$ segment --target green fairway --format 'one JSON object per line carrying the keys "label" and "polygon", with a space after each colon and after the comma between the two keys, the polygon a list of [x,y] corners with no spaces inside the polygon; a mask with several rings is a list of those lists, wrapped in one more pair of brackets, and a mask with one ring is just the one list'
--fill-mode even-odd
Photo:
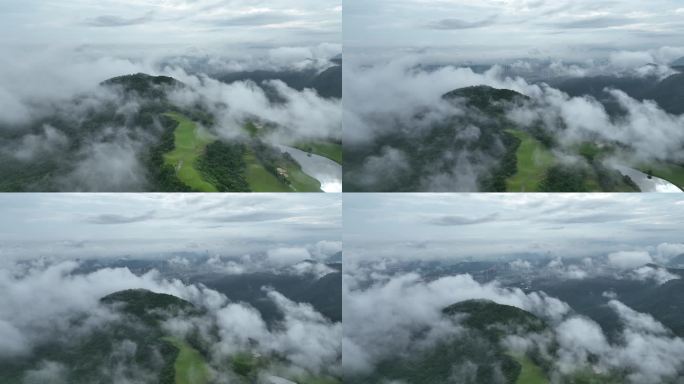
{"label": "green fairway", "polygon": [[527,133],[519,130],[512,129],[508,129],[507,132],[517,137],[521,142],[519,147],[516,152],[517,162],[517,170],[516,174],[507,179],[507,192],[538,192],[540,183],[544,178],[547,171],[554,163],[554,155],[548,150],[537,140]]}
{"label": "green fairway", "polygon": [[246,178],[253,192],[291,192],[292,189],[269,172],[261,165],[252,151],[249,149],[245,155],[246,171]]}
{"label": "green fairway", "polygon": [[299,143],[294,145],[294,147],[303,151],[325,157],[336,162],[341,165],[343,160],[342,159],[342,145],[338,143],[326,141],[319,141],[315,142],[305,142]]}
{"label": "green fairway", "polygon": [[661,178],[670,182],[676,185],[680,189],[684,190],[684,167],[677,165],[673,164],[661,163],[652,164],[636,167],[641,171],[648,174],[650,169],[652,175],[656,177]]}
{"label": "green fairway", "polygon": [[180,350],[175,362],[175,384],[204,384],[209,382],[209,370],[203,358],[199,352],[181,340],[171,337],[165,337],[164,340],[172,344]]}
{"label": "green fairway", "polygon": [[165,163],[173,166],[180,181],[197,191],[206,192],[217,192],[216,186],[204,180],[201,174],[195,167],[198,157],[202,155],[207,145],[215,140],[208,132],[203,131],[193,122],[181,114],[175,113],[168,113],[165,115],[174,119],[179,123],[174,132],[175,142],[175,147],[173,151],[164,154],[164,159]]}
{"label": "green fairway", "polygon": [[320,182],[302,171],[300,167],[296,164],[291,163],[286,166],[286,170],[288,175],[289,185],[284,181],[282,181],[274,175],[266,170],[256,157],[252,151],[249,149],[245,155],[246,171],[246,178],[252,191],[255,192],[320,192]]}
{"label": "green fairway", "polygon": [[508,354],[515,359],[521,366],[521,371],[516,381],[516,384],[545,384],[549,383],[543,372],[540,367],[539,367],[525,355],[512,354]]}

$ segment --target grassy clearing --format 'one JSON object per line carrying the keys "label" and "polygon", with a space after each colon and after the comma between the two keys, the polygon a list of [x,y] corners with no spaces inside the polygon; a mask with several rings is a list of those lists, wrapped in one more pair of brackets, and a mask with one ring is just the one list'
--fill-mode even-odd
{"label": "grassy clearing", "polygon": [[174,133],[174,137],[175,147],[173,151],[164,154],[164,161],[176,169],[177,176],[182,182],[195,190],[203,192],[217,192],[216,186],[204,180],[201,174],[196,167],[198,157],[202,155],[207,145],[215,140],[209,133],[201,130],[195,123],[184,116],[177,113],[167,113],[166,115],[176,120],[179,124]]}
{"label": "grassy clearing", "polygon": [[553,154],[548,150],[537,140],[527,133],[519,130],[509,129],[508,132],[522,141],[516,153],[517,161],[517,170],[516,174],[507,179],[507,191],[512,192],[538,192],[540,183],[544,178],[547,171],[553,165],[555,160]]}
{"label": "grassy clearing", "polygon": [[549,382],[541,368],[531,361],[528,357],[524,355],[510,354],[521,366],[521,371],[516,381],[516,384],[548,384]]}
{"label": "grassy clearing", "polygon": [[676,185],[680,189],[684,190],[684,167],[673,164],[661,163],[652,164],[636,167],[641,171],[648,174],[650,172],[654,176],[668,181]]}
{"label": "grassy clearing", "polygon": [[320,182],[302,171],[298,164],[290,163],[285,167],[288,174],[289,185],[266,170],[256,157],[252,151],[249,149],[245,155],[246,171],[246,178],[252,192],[321,192],[321,187]]}
{"label": "grassy clearing", "polygon": [[179,349],[179,353],[175,363],[175,384],[204,384],[209,382],[209,370],[203,358],[199,352],[181,340],[171,337],[165,337],[164,340],[172,344]]}
{"label": "grassy clearing", "polygon": [[312,153],[320,156],[325,157],[342,165],[342,145],[338,143],[323,141],[318,142],[304,142],[296,144],[294,147],[301,150],[305,152]]}
{"label": "grassy clearing", "polygon": [[289,164],[287,168],[292,189],[296,192],[321,192],[321,185],[319,181],[302,171],[302,170],[298,165],[294,164]]}
{"label": "grassy clearing", "polygon": [[266,170],[259,162],[254,154],[250,149],[245,155],[246,171],[246,178],[253,192],[291,192],[292,189]]}

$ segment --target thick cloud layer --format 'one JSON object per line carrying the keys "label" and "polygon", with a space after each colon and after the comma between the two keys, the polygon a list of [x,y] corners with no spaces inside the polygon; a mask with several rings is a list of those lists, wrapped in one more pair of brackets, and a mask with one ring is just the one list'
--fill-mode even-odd
{"label": "thick cloud layer", "polygon": [[[431,281],[424,280],[417,274],[409,274],[396,276],[375,276],[375,280],[368,282],[358,281],[355,272],[345,272],[343,283],[343,303],[345,324],[343,344],[343,363],[346,374],[369,372],[377,362],[383,359],[389,358],[398,351],[409,351],[413,348],[428,347],[434,344],[446,335],[453,335],[462,330],[442,317],[441,310],[449,305],[465,300],[474,299],[486,299],[525,309],[548,319],[561,319],[569,310],[567,304],[541,293],[525,293],[521,290],[504,288],[495,283],[489,284],[480,284],[467,275],[450,276]],[[415,332],[427,330],[426,337],[415,347]],[[362,283],[372,285],[365,287],[358,285]]]}
{"label": "thick cloud layer", "polygon": [[240,82],[225,84],[205,76],[197,77],[179,74],[178,78],[190,85],[190,89],[179,90],[171,95],[171,100],[180,106],[189,107],[199,104],[206,104],[217,120],[215,131],[221,136],[229,139],[238,136],[245,136],[244,125],[247,120],[257,120],[261,124],[274,124],[280,128],[273,133],[275,142],[292,143],[297,140],[312,139],[341,138],[341,104],[339,100],[321,98],[314,90],[306,89],[300,92],[289,87],[280,80],[267,81],[266,86],[270,87],[282,98],[282,102],[275,103],[269,99],[264,88],[252,82]]}
{"label": "thick cloud layer", "polygon": [[[431,50],[462,60],[491,62],[524,57],[543,58],[556,57],[572,60],[582,60],[604,56],[612,50],[639,51],[649,49],[655,46],[681,44],[680,38],[684,27],[679,19],[684,10],[677,0],[657,0],[647,4],[637,0],[612,1],[608,0],[484,0],[476,2],[468,0],[435,1],[407,0],[377,0],[371,3],[363,0],[352,0],[345,2],[343,23],[345,47],[363,48],[376,53],[380,48],[398,51],[402,49]],[[643,55],[626,55],[620,59],[641,62],[645,59]]]}
{"label": "thick cloud layer", "polygon": [[[627,378],[630,383],[660,383],[664,380],[676,378],[684,367],[682,356],[684,349],[684,340],[674,336],[660,323],[647,314],[636,312],[619,301],[610,299],[608,305],[617,315],[624,327],[617,343],[609,343],[598,324],[589,319],[581,317],[571,317],[557,325],[555,330],[560,347],[558,364],[559,372],[565,373],[573,371],[580,367],[591,365],[596,365],[599,372],[609,369],[624,370],[628,372]],[[590,354],[599,359],[597,363],[590,363]]]}
{"label": "thick cloud layer", "polygon": [[[552,362],[551,379],[558,380],[560,376],[584,369],[590,369],[597,373],[624,372],[629,383],[657,383],[677,377],[684,368],[683,350],[684,340],[676,336],[650,315],[637,312],[616,299],[607,299],[607,305],[617,316],[622,327],[619,337],[610,340],[599,325],[591,319],[577,315],[567,304],[542,292],[525,293],[517,288],[504,288],[497,283],[479,284],[469,275],[456,275],[430,280],[415,274],[385,275],[381,269],[350,268],[345,270],[344,289],[345,325],[343,343],[343,366],[347,375],[370,373],[378,362],[403,356],[401,350],[408,354],[435,345],[446,337],[468,334],[467,328],[443,317],[440,310],[451,304],[468,299],[484,299],[524,309],[546,320],[550,325],[551,333],[524,335],[512,335],[503,340],[503,347],[522,353],[534,347],[548,355],[553,342],[559,347],[550,358]],[[413,336],[421,331],[420,340]]]}
{"label": "thick cloud layer", "polygon": [[[75,48],[68,46],[59,46],[45,50],[23,49],[0,60],[0,100],[6,108],[0,118],[1,152],[23,165],[41,163],[57,165],[60,171],[54,171],[54,181],[49,188],[67,191],[143,191],[149,189],[148,150],[155,145],[162,130],[158,122],[142,126],[138,117],[142,109],[151,100],[123,95],[100,86],[100,82],[113,77],[136,73],[173,76],[189,85],[169,97],[178,107],[191,109],[199,106],[214,114],[216,125],[211,128],[218,137],[230,139],[246,135],[243,128],[248,120],[277,127],[268,140],[277,143],[291,144],[299,140],[341,138],[341,100],[323,98],[311,89],[296,90],[277,80],[268,80],[258,84],[248,81],[225,84],[209,77],[241,71],[272,71],[271,76],[275,79],[281,71],[292,73],[306,71],[315,75],[332,66],[330,59],[341,52],[340,44],[321,44],[311,46],[294,46],[255,50],[237,50],[232,57],[216,49],[196,52],[178,50],[120,51],[102,51],[95,47]],[[123,116],[125,124],[118,120],[90,125],[94,113],[113,112]],[[40,123],[44,120],[61,122],[62,128]],[[26,185],[22,187],[42,190],[46,187]],[[85,128],[76,130],[84,121],[90,122]]]}
{"label": "thick cloud layer", "polygon": [[[583,162],[574,149],[581,143],[609,144],[626,149],[605,162],[610,168],[618,164],[633,165],[650,161],[680,161],[684,139],[681,128],[684,117],[670,114],[650,100],[640,101],[619,90],[606,88],[600,100],[590,96],[571,96],[542,82],[558,78],[606,75],[628,78],[647,78],[654,83],[675,73],[662,58],[659,65],[621,60],[619,51],[610,61],[568,65],[558,62],[517,61],[507,66],[494,66],[483,72],[470,67],[447,64],[434,66],[430,54],[417,54],[383,60],[356,54],[347,59],[344,70],[344,132],[345,144],[352,148],[359,148],[357,156],[363,156],[363,148],[381,145],[376,140],[389,141],[388,137],[404,137],[421,148],[421,134],[438,123],[445,124],[468,115],[469,126],[457,127],[460,138],[474,145],[479,138],[479,127],[489,122],[466,106],[444,101],[441,96],[451,90],[470,86],[481,85],[513,90],[531,98],[526,104],[509,107],[506,118],[521,127],[542,129],[558,141],[559,160],[575,163]],[[500,158],[492,158],[479,148],[474,152],[470,149],[433,155],[449,159],[453,167],[418,183],[423,190],[476,190],[476,176],[487,176]],[[380,152],[367,154],[360,160],[358,169],[348,169],[347,178],[364,189],[377,190],[388,184],[387,175],[405,174],[408,161],[403,151],[388,144]],[[433,161],[421,174],[445,167]],[[646,53],[647,57],[656,59],[657,53]],[[622,112],[618,116],[606,104]]]}
{"label": "thick cloud layer", "polygon": [[[126,268],[103,268],[87,274],[77,273],[78,262],[66,262],[45,266],[36,261],[31,265],[18,264],[14,269],[0,269],[0,287],[5,293],[0,300],[0,304],[5,308],[0,316],[0,332],[4,341],[0,350],[0,358],[29,356],[35,347],[50,342],[66,342],[87,335],[108,323],[122,318],[117,312],[100,304],[99,298],[114,292],[127,289],[146,289],[154,292],[171,294],[189,301],[207,312],[189,318],[177,317],[168,321],[164,326],[168,332],[183,337],[193,330],[198,330],[210,345],[212,369],[218,378],[226,375],[224,361],[237,353],[256,351],[268,356],[277,355],[287,358],[287,364],[282,367],[275,366],[267,369],[285,369],[297,374],[339,374],[341,324],[331,322],[307,304],[295,303],[272,289],[268,289],[268,297],[284,316],[284,320],[268,328],[258,312],[248,304],[229,301],[224,295],[200,285],[189,285],[174,279],[167,279],[155,270],[138,276]],[[28,377],[36,380],[49,372],[64,370],[54,362],[46,362],[38,371],[28,373]],[[138,375],[128,372],[125,376],[147,382],[143,371]],[[135,348],[135,344],[128,346],[122,344],[122,348]],[[217,329],[219,339],[212,336]]]}

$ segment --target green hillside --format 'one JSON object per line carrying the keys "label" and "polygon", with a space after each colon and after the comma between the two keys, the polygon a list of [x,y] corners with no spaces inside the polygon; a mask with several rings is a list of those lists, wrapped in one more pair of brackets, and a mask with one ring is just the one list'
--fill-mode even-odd
{"label": "green hillside", "polygon": [[[434,345],[424,348],[410,348],[405,351],[398,351],[393,355],[378,363],[372,373],[361,375],[348,375],[343,382],[351,384],[397,382],[412,384],[446,383],[454,381],[453,372],[467,372],[467,376],[458,376],[465,382],[477,384],[489,384],[493,382],[501,382],[513,384],[549,384],[554,376],[554,382],[560,384],[614,384],[624,382],[627,372],[596,373],[588,366],[578,366],[576,371],[565,375],[558,375],[554,368],[553,356],[557,348],[552,341],[550,350],[543,352],[534,346],[523,354],[505,349],[502,342],[509,335],[525,336],[530,333],[552,335],[551,330],[543,320],[528,312],[516,307],[500,304],[487,300],[467,300],[445,307],[442,312],[446,318],[456,322],[455,327],[465,327],[465,331],[455,332],[451,337],[445,337]],[[460,369],[464,367],[469,367],[464,371]],[[421,337],[417,334],[410,337]]]}
{"label": "green hillside", "polygon": [[174,149],[170,152],[164,155],[165,164],[172,166],[175,169],[178,179],[194,190],[202,192],[218,192],[217,188],[212,184],[204,180],[203,176],[197,168],[198,158],[204,154],[206,146],[215,140],[209,133],[201,129],[193,122],[184,116],[177,113],[169,113],[166,115],[177,121],[178,125],[174,132]]}
{"label": "green hillside", "polygon": [[304,142],[296,144],[294,147],[303,151],[325,157],[336,162],[342,166],[342,145],[343,144],[329,141],[312,141],[310,142]]}
{"label": "green hillside", "polygon": [[[10,384],[21,384],[27,372],[39,368],[45,360],[64,365],[67,382],[71,384],[108,383],[116,384],[124,380],[140,380],[140,369],[144,370],[160,384],[176,384],[176,371],[173,367],[183,362],[188,352],[178,346],[165,340],[166,335],[161,326],[162,322],[170,318],[187,314],[198,314],[197,309],[190,303],[174,296],[137,289],[117,292],[103,297],[100,301],[102,305],[123,316],[117,319],[113,319],[94,328],[89,332],[70,335],[36,345],[32,354],[23,358],[7,359],[0,359],[0,382]],[[195,365],[199,358],[195,355]]]}
{"label": "green hillside", "polygon": [[183,341],[173,337],[164,337],[163,340],[168,342],[178,349],[178,355],[174,363],[175,377],[174,384],[205,384],[209,382],[209,370],[202,355],[196,350]]}
{"label": "green hillside", "polygon": [[554,155],[536,139],[526,132],[516,129],[509,129],[505,131],[520,139],[521,143],[516,152],[517,166],[517,172],[507,180],[507,191],[512,192],[538,192],[542,181],[550,167],[554,164],[555,160]]}
{"label": "green hillside", "polygon": [[[114,97],[89,105],[89,95],[80,95],[66,101],[52,112],[16,129],[0,129],[0,138],[7,148],[20,148],[26,145],[25,139],[38,140],[48,136],[56,138],[57,143],[30,158],[19,158],[8,151],[0,152],[0,162],[6,165],[0,168],[0,191],[25,192],[71,191],[124,192],[290,192],[295,191],[320,192],[319,182],[303,172],[300,165],[267,139],[268,134],[284,128],[273,122],[261,124],[259,128],[251,121],[245,121],[246,136],[228,139],[220,138],[216,120],[205,104],[199,103],[191,107],[175,105],[170,93],[189,86],[170,77],[138,73],[113,78],[102,82],[99,86]],[[124,176],[107,178],[107,172],[82,171],[91,167],[102,150],[94,151],[94,145],[100,145],[113,152],[120,151],[116,143],[122,140],[132,143],[126,160],[133,165],[130,170],[120,170]],[[332,158],[338,157],[341,149],[325,140],[316,144],[314,150]],[[84,110],[82,116],[67,112],[77,107]],[[252,152],[256,163],[250,161],[248,152]],[[263,174],[259,167],[270,173],[270,177]],[[134,109],[123,107],[130,104],[135,105]]]}

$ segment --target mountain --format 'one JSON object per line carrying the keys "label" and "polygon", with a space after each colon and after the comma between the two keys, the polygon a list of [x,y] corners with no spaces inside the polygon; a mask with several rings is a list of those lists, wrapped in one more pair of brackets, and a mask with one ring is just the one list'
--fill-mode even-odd
{"label": "mountain", "polygon": [[[577,367],[577,371],[561,373],[554,366],[558,346],[553,332],[545,322],[533,314],[519,308],[501,304],[488,300],[467,300],[451,305],[441,310],[445,320],[454,322],[454,331],[450,336],[441,329],[440,337],[428,344],[420,332],[414,335],[400,335],[416,341],[415,345],[387,357],[375,365],[372,373],[348,375],[343,382],[353,384],[395,382],[410,384],[451,383],[488,384],[495,383],[518,384],[547,384],[552,382],[562,384],[617,384],[625,382],[625,372],[595,372],[585,367]],[[524,352],[507,349],[505,339],[513,335],[529,339],[531,334],[549,340],[549,345],[540,348],[532,342]]]}
{"label": "mountain", "polygon": [[280,80],[290,87],[299,91],[308,88],[316,90],[321,97],[328,98],[342,98],[342,58],[335,58],[330,61],[332,65],[322,71],[312,68],[300,70],[262,70],[230,72],[220,73],[212,76],[225,83],[230,83],[238,81],[252,81],[263,86],[263,82],[270,80]]}
{"label": "mountain", "polygon": [[400,382],[415,384],[460,382],[489,384],[496,383],[516,384],[525,364],[526,371],[533,363],[531,358],[542,359],[533,353],[528,356],[514,356],[502,347],[501,342],[505,336],[513,334],[518,330],[521,334],[527,332],[542,332],[547,329],[545,323],[530,313],[517,308],[485,300],[467,300],[444,308],[442,312],[445,318],[456,322],[454,331],[463,325],[467,330],[444,337],[434,345],[423,348],[418,347],[388,358],[377,365],[375,371],[368,375],[347,377],[345,383],[357,383]]}
{"label": "mountain", "polygon": [[677,268],[684,268],[684,254],[681,254],[676,256],[670,260],[669,261],[668,265]]}
{"label": "mountain", "polygon": [[342,98],[342,65],[338,65],[332,66],[318,74],[314,78],[310,80],[307,87],[315,89],[319,95],[325,98]]}
{"label": "mountain", "polygon": [[[109,308],[123,317],[84,328],[82,331],[36,345],[32,354],[28,357],[9,359],[0,359],[0,382],[9,384],[31,382],[32,372],[48,365],[63,367],[57,371],[64,377],[49,377],[56,382],[81,383],[110,383],[114,384],[131,380],[135,382],[154,382],[162,384],[174,384],[183,371],[173,366],[181,350],[200,356],[199,352],[185,341],[168,337],[161,327],[162,322],[169,319],[181,317],[195,310],[191,303],[176,297],[144,290],[126,290],[103,297],[100,301],[104,307]],[[207,376],[205,363],[200,359],[186,368],[198,370],[198,384],[206,383]],[[74,319],[77,323],[82,320]]]}
{"label": "mountain", "polygon": [[684,113],[684,73],[678,73],[670,76],[657,83],[657,84],[643,95],[642,99],[653,100],[664,110],[670,113],[679,115]]}
{"label": "mountain", "polygon": [[[394,129],[360,145],[344,144],[345,169],[343,189],[350,192],[371,191],[393,191],[400,192],[423,191],[544,192],[586,192],[590,191],[627,192],[640,190],[632,180],[603,165],[602,156],[610,154],[610,150],[586,142],[571,154],[586,158],[586,164],[566,165],[556,159],[555,150],[559,150],[557,139],[540,125],[523,128],[508,118],[506,112],[525,103],[533,103],[529,97],[510,89],[499,89],[482,85],[452,90],[442,95],[442,99],[455,106],[453,114],[446,114],[437,121],[429,109],[416,114],[410,124],[398,122]],[[385,172],[373,168],[385,158],[401,170],[395,172]]]}
{"label": "mountain", "polygon": [[454,100],[461,99],[465,100],[467,106],[476,108],[486,113],[499,115],[505,112],[506,103],[521,103],[529,99],[529,97],[513,90],[505,89],[499,89],[483,85],[479,85],[452,90],[441,96],[446,100]]}
{"label": "mountain", "polygon": [[602,103],[610,114],[616,115],[624,112],[618,104],[606,93],[604,89],[617,89],[638,100],[654,100],[660,108],[672,114],[684,114],[684,74],[672,74],[662,80],[655,77],[643,77],[611,76],[607,75],[551,80],[550,85],[574,97],[591,96]]}
{"label": "mountain", "polygon": [[517,332],[524,333],[537,333],[542,332],[547,329],[547,325],[541,320],[529,312],[513,306],[498,304],[490,300],[469,300],[457,303],[443,309],[443,313],[449,317],[466,314],[467,316],[462,324],[472,329],[477,330],[486,334],[495,342],[505,335],[508,329],[516,329]]}
{"label": "mountain", "polygon": [[263,287],[271,287],[292,301],[309,303],[319,312],[334,322],[342,321],[342,274],[340,270],[318,278],[312,278],[308,276],[262,272],[233,275],[220,274],[199,276],[193,279],[194,282],[202,283],[208,287],[223,293],[232,300],[246,302],[258,309],[265,321],[269,324],[282,319],[282,315],[273,302],[266,297]]}
{"label": "mountain", "polygon": [[142,73],[127,75],[116,77],[104,81],[100,84],[105,87],[118,88],[127,94],[134,94],[137,96],[145,98],[165,98],[169,91],[185,87],[185,84],[171,77],[165,76],[153,76]]}
{"label": "mountain", "polygon": [[122,313],[143,321],[149,325],[157,325],[162,321],[171,317],[192,314],[200,314],[191,303],[181,299],[172,295],[156,293],[142,289],[131,289],[114,293],[101,298],[100,302],[106,306],[109,306]]}
{"label": "mountain", "polygon": [[292,156],[267,139],[265,133],[278,128],[276,123],[259,122],[248,119],[244,121],[244,135],[231,139],[221,138],[215,118],[206,105],[199,104],[189,107],[174,104],[169,98],[170,93],[188,86],[170,77],[138,73],[112,78],[101,83],[100,89],[109,91],[106,97],[96,93],[80,95],[53,108],[50,113],[25,126],[0,130],[0,163],[0,191],[11,192],[93,191],[104,192],[321,192],[321,183],[303,171],[301,166]]}
{"label": "mountain", "polygon": [[684,57],[682,57],[672,62],[670,65],[673,69],[680,70],[684,70]]}
{"label": "mountain", "polygon": [[605,305],[608,300],[605,295],[608,291],[617,296],[621,302],[639,312],[648,313],[679,336],[684,338],[684,296],[680,293],[684,291],[684,279],[674,279],[662,284],[656,284],[651,281],[642,281],[601,276],[601,277],[572,280],[545,279],[532,282],[531,291],[542,291],[567,303],[578,313],[591,318],[600,325],[608,336],[616,335],[620,328],[618,319],[615,313]]}

